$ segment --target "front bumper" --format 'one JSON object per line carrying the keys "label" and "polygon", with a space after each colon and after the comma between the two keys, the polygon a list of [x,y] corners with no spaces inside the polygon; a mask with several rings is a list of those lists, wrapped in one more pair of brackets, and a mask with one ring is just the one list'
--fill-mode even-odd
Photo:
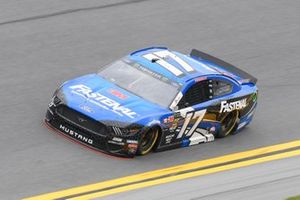
{"label": "front bumper", "polygon": [[[65,136],[72,139],[81,144],[90,148],[112,155],[123,157],[132,157],[136,154],[138,143],[137,136],[133,136],[124,138],[115,135],[107,131],[108,132],[97,133],[96,131],[90,130],[88,126],[86,127],[78,121],[76,122],[73,118],[67,118],[61,115],[58,111],[58,107],[54,106],[48,108],[45,121],[49,125],[53,128],[57,130]],[[78,113],[80,118],[83,114]]]}

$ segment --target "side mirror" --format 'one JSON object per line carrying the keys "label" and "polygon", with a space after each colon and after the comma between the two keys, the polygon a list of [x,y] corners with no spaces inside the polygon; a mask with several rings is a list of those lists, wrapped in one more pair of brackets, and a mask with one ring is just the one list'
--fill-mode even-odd
{"label": "side mirror", "polygon": [[189,107],[190,104],[187,102],[185,102],[184,106],[187,107]]}

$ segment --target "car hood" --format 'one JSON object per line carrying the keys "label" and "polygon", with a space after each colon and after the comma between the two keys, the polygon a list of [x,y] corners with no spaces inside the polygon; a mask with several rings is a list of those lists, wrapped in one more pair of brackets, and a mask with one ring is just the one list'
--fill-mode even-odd
{"label": "car hood", "polygon": [[96,74],[91,74],[84,76],[66,82],[61,88],[62,94],[63,92],[65,102],[67,106],[92,118],[99,121],[106,122],[117,121],[115,122],[134,123],[148,123],[142,120],[151,116],[162,114],[169,111],[169,110],[146,100],[132,93],[131,93],[108,81]]}

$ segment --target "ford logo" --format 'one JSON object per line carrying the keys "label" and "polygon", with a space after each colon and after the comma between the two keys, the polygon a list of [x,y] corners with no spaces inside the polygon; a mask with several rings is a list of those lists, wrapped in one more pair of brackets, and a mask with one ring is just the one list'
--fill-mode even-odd
{"label": "ford logo", "polygon": [[86,119],[79,117],[78,116],[78,121],[81,123],[87,121]]}

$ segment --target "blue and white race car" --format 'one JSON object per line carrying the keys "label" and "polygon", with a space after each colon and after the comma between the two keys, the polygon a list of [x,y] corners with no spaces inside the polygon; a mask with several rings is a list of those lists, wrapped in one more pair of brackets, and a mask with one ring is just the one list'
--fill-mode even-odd
{"label": "blue and white race car", "polygon": [[101,69],[98,73],[86,75],[66,82],[56,90],[47,110],[46,123],[66,136],[84,145],[110,154],[128,157],[147,154],[152,150],[159,151],[173,148],[189,146],[212,141],[217,137],[223,137],[237,132],[251,122],[257,103],[257,89],[256,85],[257,79],[247,73],[228,63],[195,49],[191,51],[190,55],[186,55],[161,47],[151,47],[136,51]]}

